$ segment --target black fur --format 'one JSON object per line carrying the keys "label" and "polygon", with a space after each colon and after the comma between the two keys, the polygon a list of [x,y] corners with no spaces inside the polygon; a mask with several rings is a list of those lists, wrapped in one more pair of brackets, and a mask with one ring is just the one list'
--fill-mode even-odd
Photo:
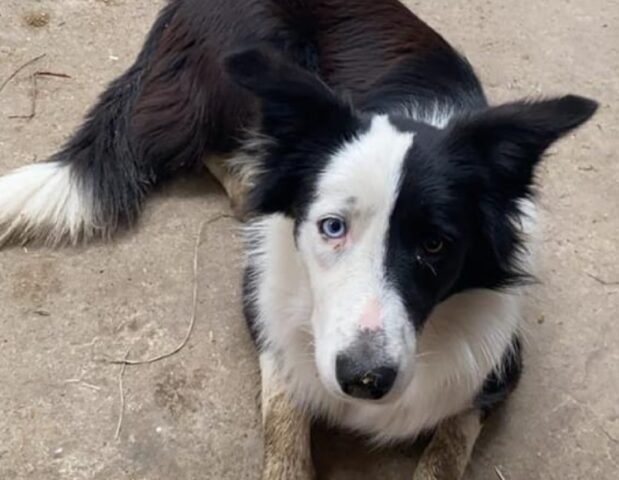
{"label": "black fur", "polygon": [[512,342],[512,346],[504,355],[501,365],[488,376],[480,392],[477,396],[474,403],[477,408],[481,411],[482,419],[483,420],[507,399],[511,392],[515,390],[519,383],[523,367],[521,340],[516,336]]}
{"label": "black fur", "polygon": [[368,124],[363,117],[355,113],[352,106],[339,98],[315,75],[299,68],[269,50],[249,49],[231,55],[226,62],[228,71],[235,81],[251,91],[261,99],[261,133],[272,140],[265,148],[262,174],[257,177],[256,184],[249,201],[249,209],[259,214],[283,213],[299,220],[304,214],[305,208],[311,200],[316,178],[325,166],[331,152],[366,129]]}
{"label": "black fur", "polygon": [[[415,131],[413,146],[406,159],[403,168],[400,192],[390,219],[385,258],[385,270],[391,283],[400,291],[412,321],[419,329],[435,305],[449,294],[461,273],[466,251],[473,240],[471,228],[468,221],[473,211],[472,199],[462,198],[458,189],[462,188],[452,180],[455,172],[450,172],[449,159],[439,152],[445,134],[440,130],[418,122],[408,121],[406,127]],[[442,240],[446,246],[440,254],[427,253],[423,247],[424,242],[434,239]],[[396,117],[391,121],[402,128],[406,120]]]}
{"label": "black fur", "polygon": [[[481,110],[455,118],[444,131],[399,117],[391,118],[398,128],[415,131],[413,146],[405,161],[401,189],[391,219],[385,263],[389,278],[399,289],[407,304],[412,321],[420,327],[434,306],[447,297],[461,291],[476,288],[498,289],[524,281],[529,277],[517,258],[523,247],[518,221],[521,214],[519,201],[531,196],[535,178],[535,169],[545,149],[553,142],[590,117],[596,109],[596,103],[580,97],[567,96],[562,98],[532,103],[522,102]],[[442,252],[429,253],[423,249],[423,242],[435,239],[444,242]]]}
{"label": "black fur", "polygon": [[450,47],[446,47],[410,56],[384,74],[380,79],[359,103],[359,108],[365,111],[377,113],[392,113],[402,109],[402,105],[408,105],[418,117],[423,117],[438,107],[447,107],[457,111],[472,111],[487,107],[487,101],[480,83],[469,62]]}
{"label": "black fur", "polygon": [[146,191],[161,172],[145,158],[141,156],[140,145],[133,133],[132,120],[133,110],[143,87],[144,78],[152,62],[153,53],[164,29],[175,13],[173,8],[169,7],[163,11],[151,31],[140,54],[133,65],[126,73],[111,84],[88,115],[83,125],[63,148],[51,160],[71,164],[73,176],[85,192],[89,192],[95,217],[95,223],[105,236],[121,226],[133,223],[137,217]]}

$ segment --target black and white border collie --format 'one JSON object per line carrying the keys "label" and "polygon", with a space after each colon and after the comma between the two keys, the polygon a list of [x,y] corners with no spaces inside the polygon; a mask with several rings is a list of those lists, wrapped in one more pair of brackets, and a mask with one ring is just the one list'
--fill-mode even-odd
{"label": "black and white border collie", "polygon": [[108,88],[71,141],[47,162],[24,167],[0,178],[0,243],[38,241],[54,245],[110,234],[136,220],[145,196],[158,183],[203,161],[225,188],[238,210],[253,217],[247,229],[247,263],[244,285],[246,318],[259,352],[262,377],[265,448],[264,480],[310,479],[313,475],[309,443],[310,419],[320,417],[383,443],[414,438],[423,431],[435,431],[416,471],[416,479],[456,480],[462,475],[485,416],[515,388],[521,368],[519,333],[523,287],[532,272],[530,244],[535,222],[534,185],[536,167],[548,146],[592,116],[597,103],[575,96],[490,106],[471,66],[438,35],[396,0],[171,0],[160,15],[134,65]]}

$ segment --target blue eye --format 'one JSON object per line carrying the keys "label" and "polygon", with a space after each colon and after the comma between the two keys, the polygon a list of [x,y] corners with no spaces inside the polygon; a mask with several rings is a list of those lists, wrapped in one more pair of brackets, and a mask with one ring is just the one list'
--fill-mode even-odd
{"label": "blue eye", "polygon": [[347,231],[347,226],[345,221],[341,218],[333,216],[325,218],[319,221],[318,225],[320,233],[324,236],[329,239],[338,239],[342,238],[346,235]]}

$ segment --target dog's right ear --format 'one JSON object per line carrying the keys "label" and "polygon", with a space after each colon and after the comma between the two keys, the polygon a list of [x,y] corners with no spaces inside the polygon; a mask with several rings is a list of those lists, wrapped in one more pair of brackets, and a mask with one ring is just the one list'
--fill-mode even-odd
{"label": "dog's right ear", "polygon": [[354,120],[355,115],[350,105],[342,100],[317,76],[284,59],[276,52],[267,48],[248,48],[233,53],[225,58],[225,68],[234,81],[261,99],[262,105],[262,129],[264,133],[278,141],[298,141],[299,137],[310,138],[319,136],[321,131],[327,132],[345,126]]}
{"label": "dog's right ear", "polygon": [[226,70],[234,81],[258,97],[261,102],[261,117],[260,132],[269,139],[260,170],[247,202],[248,212],[260,214],[282,213],[291,217],[302,216],[305,202],[312,189],[312,180],[323,168],[331,153],[358,133],[363,123],[355,113],[351,105],[341,99],[317,76],[287,61],[270,49],[252,48],[233,53],[225,59]]}

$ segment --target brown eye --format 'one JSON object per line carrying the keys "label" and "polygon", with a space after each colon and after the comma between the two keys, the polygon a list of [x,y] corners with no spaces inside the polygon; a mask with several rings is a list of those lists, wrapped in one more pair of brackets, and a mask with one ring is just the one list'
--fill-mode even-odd
{"label": "brown eye", "polygon": [[427,253],[435,255],[441,253],[443,250],[445,245],[443,240],[439,238],[427,240],[423,242],[423,248]]}

